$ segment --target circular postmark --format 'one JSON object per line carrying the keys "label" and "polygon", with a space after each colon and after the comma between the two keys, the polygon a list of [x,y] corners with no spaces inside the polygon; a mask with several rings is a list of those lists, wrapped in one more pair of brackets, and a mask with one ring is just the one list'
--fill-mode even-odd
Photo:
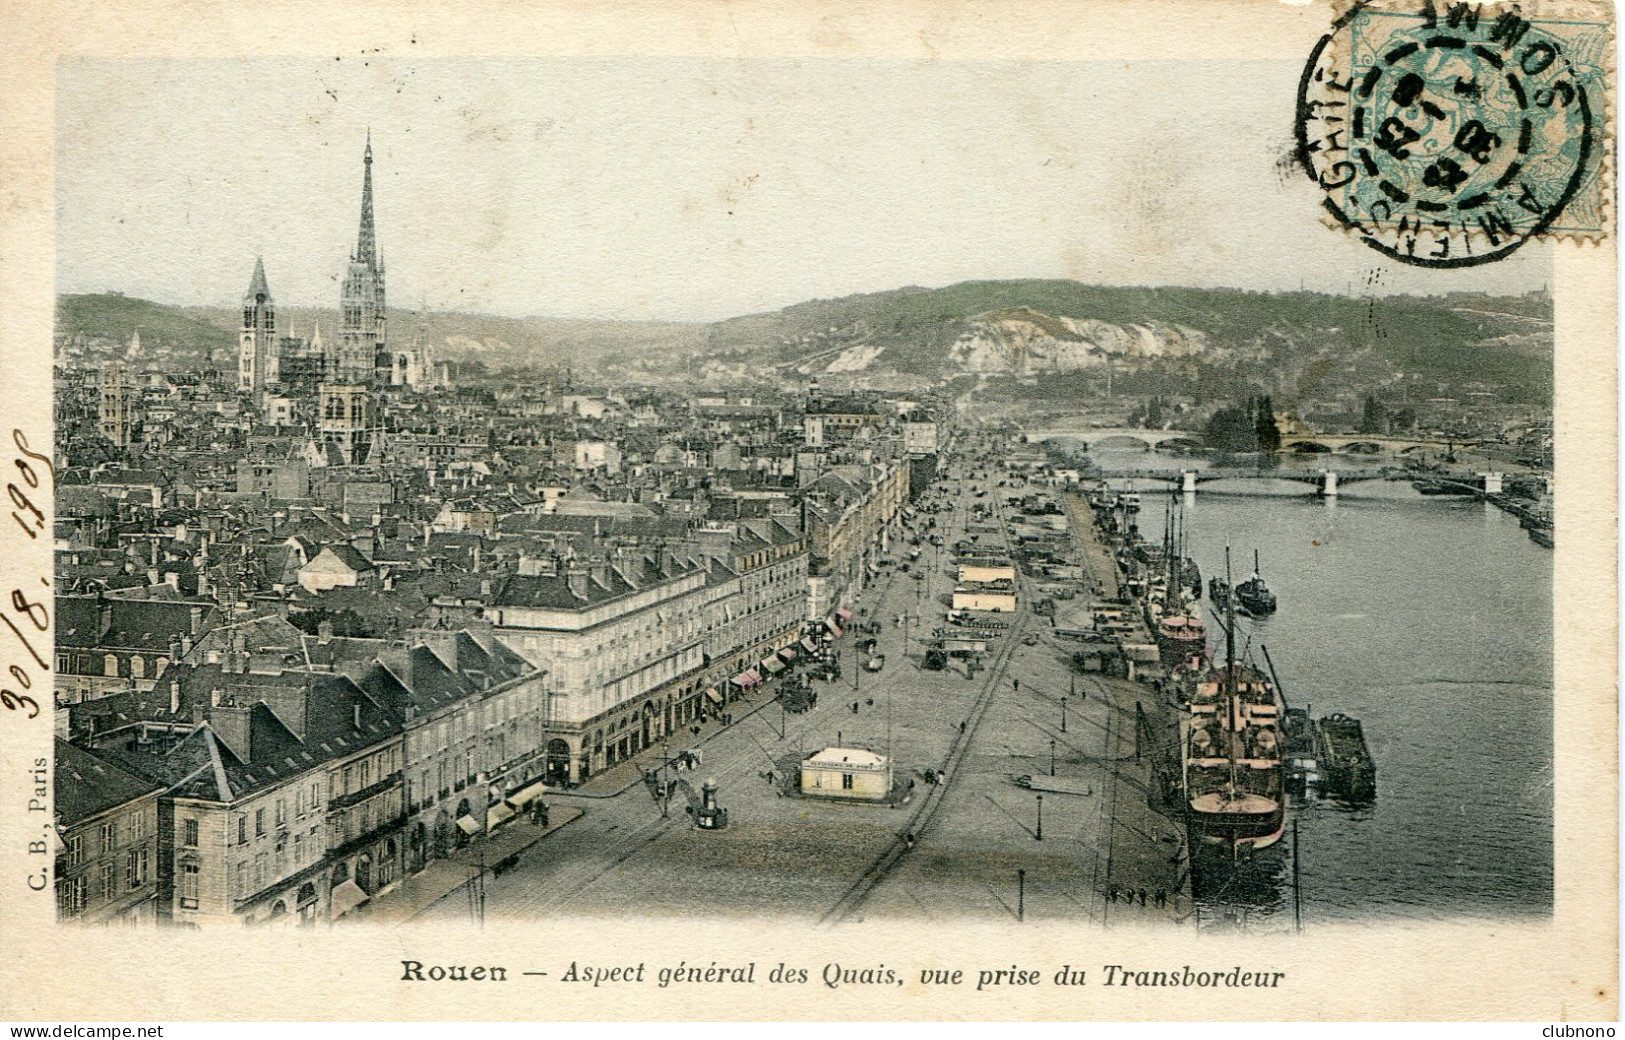
{"label": "circular postmark", "polygon": [[1323,204],[1331,219],[1379,251],[1401,262],[1436,268],[1468,267],[1501,259],[1553,226],[1584,180],[1593,154],[1593,121],[1584,83],[1565,54],[1562,24],[1526,17],[1516,5],[1411,2],[1403,5],[1364,0],[1339,18],[1311,55],[1300,82],[1296,125],[1298,162],[1324,193]]}

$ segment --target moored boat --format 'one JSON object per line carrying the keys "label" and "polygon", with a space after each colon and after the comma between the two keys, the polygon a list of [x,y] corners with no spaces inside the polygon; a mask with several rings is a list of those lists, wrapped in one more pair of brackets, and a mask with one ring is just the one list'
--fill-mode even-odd
{"label": "moored boat", "polygon": [[1254,617],[1274,613],[1277,607],[1276,597],[1269,589],[1261,575],[1257,550],[1255,550],[1255,570],[1251,578],[1235,587],[1235,597],[1241,607]]}
{"label": "moored boat", "polygon": [[1329,792],[1344,798],[1359,800],[1373,798],[1376,792],[1376,770],[1359,721],[1341,712],[1322,718],[1318,724],[1316,734],[1317,753]]}
{"label": "moored boat", "polygon": [[1182,612],[1176,614],[1162,616],[1155,632],[1160,657],[1164,666],[1170,670],[1187,661],[1205,656],[1207,652],[1207,632],[1205,623],[1192,613]]}
{"label": "moored boat", "polygon": [[1285,830],[1286,803],[1283,725],[1285,710],[1275,685],[1258,670],[1235,659],[1234,603],[1227,608],[1225,664],[1209,668],[1191,686],[1181,740],[1186,816],[1192,847],[1239,858],[1278,842]]}

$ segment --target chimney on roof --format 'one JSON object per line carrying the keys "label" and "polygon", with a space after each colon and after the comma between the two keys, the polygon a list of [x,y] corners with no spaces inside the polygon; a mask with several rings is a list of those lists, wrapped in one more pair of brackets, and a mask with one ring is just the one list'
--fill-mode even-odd
{"label": "chimney on roof", "polygon": [[334,634],[334,626],[330,620],[322,620],[318,626],[318,644],[324,646],[330,643]]}
{"label": "chimney on roof", "polygon": [[587,584],[588,574],[587,569],[577,564],[570,564],[565,571],[565,580],[570,591],[575,597],[585,600],[587,596]]}
{"label": "chimney on roof", "polygon": [[226,704],[213,707],[209,714],[209,722],[216,734],[227,746],[230,751],[245,763],[252,761],[251,732],[252,706],[242,707]]}
{"label": "chimney on roof", "polygon": [[195,605],[190,608],[189,619],[190,635],[195,635],[200,634],[202,626],[204,610],[201,605]]}
{"label": "chimney on roof", "polygon": [[352,715],[353,728],[359,732],[362,728],[362,704],[358,701],[353,706],[353,717]]}
{"label": "chimney on roof", "polygon": [[210,707],[217,708],[221,705],[223,694],[223,689],[219,687],[215,687],[211,689],[210,698]]}
{"label": "chimney on roof", "polygon": [[246,669],[247,649],[245,636],[240,630],[231,634],[228,645],[228,651],[222,666],[222,671],[231,674],[242,674]]}
{"label": "chimney on roof", "polygon": [[183,633],[180,638],[180,657],[184,658],[190,656],[194,644],[192,635],[189,633]]}
{"label": "chimney on roof", "polygon": [[171,715],[178,715],[180,711],[180,686],[178,682],[172,681],[170,685],[170,703],[169,710]]}
{"label": "chimney on roof", "polygon": [[160,584],[160,573],[157,567],[149,567],[146,572],[148,586],[155,586]]}

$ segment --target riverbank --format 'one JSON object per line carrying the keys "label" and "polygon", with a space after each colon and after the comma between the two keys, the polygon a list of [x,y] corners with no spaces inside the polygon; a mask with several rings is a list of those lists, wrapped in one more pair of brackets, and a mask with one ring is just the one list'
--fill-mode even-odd
{"label": "riverbank", "polygon": [[[1178,712],[1152,685],[1127,679],[1090,676],[1087,683],[1105,700],[1111,723],[1104,754],[1113,764],[1108,773],[1110,787],[1105,798],[1106,826],[1105,884],[1107,892],[1105,921],[1131,919],[1145,912],[1139,901],[1143,889],[1153,901],[1159,891],[1171,893],[1167,912],[1182,921],[1191,913],[1191,880],[1185,848],[1184,820],[1172,814],[1155,767],[1177,734]],[[1118,600],[1122,591],[1115,557],[1096,524],[1093,510],[1084,495],[1063,496],[1072,538],[1083,566],[1085,598],[1071,613],[1074,627],[1090,628],[1089,616],[1100,599]],[[1114,888],[1120,897],[1111,899]]]}

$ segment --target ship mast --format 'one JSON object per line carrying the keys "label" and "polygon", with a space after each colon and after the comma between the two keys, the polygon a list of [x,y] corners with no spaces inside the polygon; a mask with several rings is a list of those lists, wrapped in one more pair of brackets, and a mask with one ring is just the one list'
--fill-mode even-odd
{"label": "ship mast", "polygon": [[[1225,704],[1229,717],[1229,731],[1227,745],[1231,795],[1237,794],[1238,770],[1236,742],[1239,737],[1239,726],[1235,669],[1234,606],[1235,596],[1227,597],[1226,612],[1226,661],[1224,683]],[[1226,581],[1228,585],[1232,580],[1230,550],[1226,548]]]}

